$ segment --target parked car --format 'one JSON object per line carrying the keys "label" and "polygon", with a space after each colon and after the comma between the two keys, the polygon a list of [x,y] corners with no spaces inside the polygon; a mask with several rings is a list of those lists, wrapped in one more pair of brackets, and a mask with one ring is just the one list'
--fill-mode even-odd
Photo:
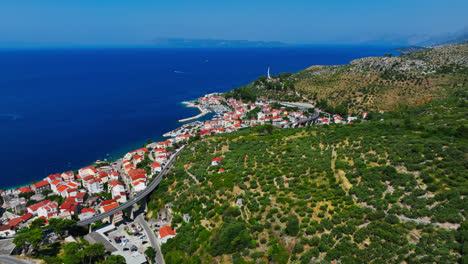
{"label": "parked car", "polygon": [[132,245],[130,248],[131,251],[133,252],[138,250],[138,247],[136,245]]}
{"label": "parked car", "polygon": [[148,241],[143,241],[142,243],[143,245],[148,243]]}
{"label": "parked car", "polygon": [[146,236],[144,236],[140,237],[141,240],[145,240],[146,238]]}
{"label": "parked car", "polygon": [[128,251],[130,249],[128,248],[123,248],[123,251]]}

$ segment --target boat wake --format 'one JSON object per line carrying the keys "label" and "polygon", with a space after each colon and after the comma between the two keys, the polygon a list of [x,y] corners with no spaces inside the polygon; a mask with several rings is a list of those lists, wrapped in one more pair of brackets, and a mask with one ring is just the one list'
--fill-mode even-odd
{"label": "boat wake", "polygon": [[182,74],[186,72],[174,70],[174,73]]}
{"label": "boat wake", "polygon": [[17,114],[0,114],[0,120],[9,120],[14,121],[22,118],[22,116]]}

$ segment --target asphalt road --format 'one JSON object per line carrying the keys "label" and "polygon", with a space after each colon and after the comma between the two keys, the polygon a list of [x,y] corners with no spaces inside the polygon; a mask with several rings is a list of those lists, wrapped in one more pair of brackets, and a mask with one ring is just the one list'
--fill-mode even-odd
{"label": "asphalt road", "polygon": [[180,153],[183,150],[184,146],[183,146],[173,154],[164,168],[156,178],[154,178],[146,188],[146,189],[136,194],[136,195],[117,207],[104,213],[98,214],[90,218],[77,222],[77,226],[85,226],[95,222],[101,220],[114,214],[124,210],[132,206],[137,202],[141,200],[148,195],[158,186],[162,179],[165,175],[170,169],[172,165],[176,158]]}
{"label": "asphalt road", "polygon": [[136,217],[135,222],[139,223],[143,228],[146,234],[146,235],[150,242],[151,246],[155,249],[156,253],[155,262],[157,264],[165,264],[164,259],[161,252],[159,242],[155,234],[149,224],[147,223],[142,214],[141,214]]}
{"label": "asphalt road", "polygon": [[3,264],[33,264],[37,262],[28,261],[26,261],[10,256],[4,255],[0,255],[0,263]]}

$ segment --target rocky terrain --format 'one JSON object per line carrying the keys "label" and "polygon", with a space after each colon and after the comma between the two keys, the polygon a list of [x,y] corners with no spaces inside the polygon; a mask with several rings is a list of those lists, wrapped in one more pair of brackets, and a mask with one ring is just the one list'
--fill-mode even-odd
{"label": "rocky terrain", "polygon": [[393,109],[399,105],[411,105],[437,98],[442,98],[447,93],[467,86],[468,60],[468,44],[458,44],[421,51],[407,55],[402,55],[395,57],[370,57],[353,60],[348,65],[340,66],[312,66],[293,75],[296,90],[311,99],[320,102],[319,106],[333,106],[342,105],[352,112],[357,112]]}

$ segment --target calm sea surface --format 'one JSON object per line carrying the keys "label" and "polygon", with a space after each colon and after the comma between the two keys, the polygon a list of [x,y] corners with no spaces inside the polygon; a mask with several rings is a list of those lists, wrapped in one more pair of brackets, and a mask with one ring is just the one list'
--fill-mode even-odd
{"label": "calm sea surface", "polygon": [[126,152],[138,147],[149,139],[160,140],[162,134],[179,126],[176,120],[198,114],[198,110],[184,107],[179,102],[196,98],[206,93],[227,91],[255,80],[258,76],[266,74],[267,67],[271,67],[271,73],[294,72],[316,64],[345,64],[355,58],[378,55],[393,51],[391,47],[327,46],[317,46],[304,48],[218,49],[97,49],[43,50],[0,50],[0,189],[16,186],[39,180],[47,175],[68,170],[75,170],[98,159],[114,159]]}

